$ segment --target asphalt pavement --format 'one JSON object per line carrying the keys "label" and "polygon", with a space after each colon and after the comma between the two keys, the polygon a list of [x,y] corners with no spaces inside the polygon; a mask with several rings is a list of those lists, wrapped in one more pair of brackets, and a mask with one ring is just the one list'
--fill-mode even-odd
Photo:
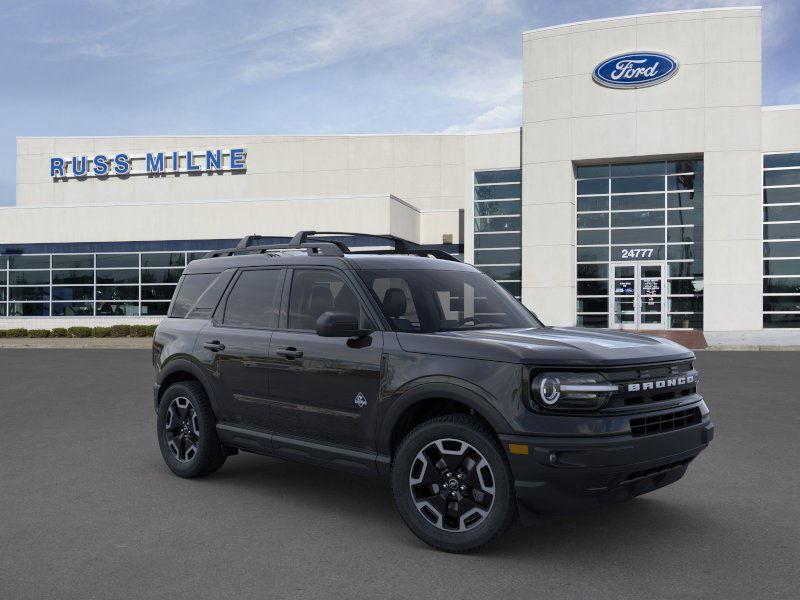
{"label": "asphalt pavement", "polygon": [[150,353],[145,350],[66,350],[0,349],[0,598],[114,599],[119,598],[361,598],[524,599],[799,598],[800,594],[800,397],[796,380],[800,359],[797,352],[708,352],[698,355],[703,389],[716,426],[716,438],[678,483],[633,501],[573,517],[545,518],[532,528],[516,527],[488,548],[468,556],[440,553],[425,546],[408,531],[395,511],[388,483],[248,454],[232,457],[216,475],[200,480],[183,480],[170,474],[162,462],[155,439],[151,391]]}

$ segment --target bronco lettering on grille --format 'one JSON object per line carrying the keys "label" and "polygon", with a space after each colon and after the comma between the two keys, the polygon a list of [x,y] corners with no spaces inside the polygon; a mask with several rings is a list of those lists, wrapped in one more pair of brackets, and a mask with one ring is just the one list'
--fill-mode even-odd
{"label": "bronco lettering on grille", "polygon": [[690,384],[695,382],[695,375],[688,375],[672,378],[664,379],[640,383],[627,384],[627,392],[646,391]]}

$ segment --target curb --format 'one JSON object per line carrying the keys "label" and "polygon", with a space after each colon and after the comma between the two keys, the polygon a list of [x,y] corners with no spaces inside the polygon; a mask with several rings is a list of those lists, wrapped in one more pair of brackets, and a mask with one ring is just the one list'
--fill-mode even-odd
{"label": "curb", "polygon": [[144,338],[0,338],[0,349],[150,349],[152,345],[152,337]]}
{"label": "curb", "polygon": [[705,350],[712,351],[800,351],[800,345],[780,345],[776,344],[772,345],[766,344],[743,344],[739,345],[727,344],[718,344],[707,347]]}

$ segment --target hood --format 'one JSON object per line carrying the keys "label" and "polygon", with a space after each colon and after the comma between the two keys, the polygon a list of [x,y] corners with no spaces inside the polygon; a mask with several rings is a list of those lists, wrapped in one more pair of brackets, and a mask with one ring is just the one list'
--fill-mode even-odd
{"label": "hood", "polygon": [[537,365],[606,366],[660,362],[694,358],[693,353],[681,345],[663,338],[639,334],[600,329],[543,327],[526,329],[480,330],[468,330],[430,334],[398,333],[398,340],[404,350],[411,352]]}

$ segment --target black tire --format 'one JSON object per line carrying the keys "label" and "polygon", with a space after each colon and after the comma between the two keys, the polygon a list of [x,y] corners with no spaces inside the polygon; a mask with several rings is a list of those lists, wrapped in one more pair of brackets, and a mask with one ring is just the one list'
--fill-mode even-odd
{"label": "black tire", "polygon": [[[517,513],[513,477],[506,457],[493,431],[481,420],[473,416],[459,414],[440,417],[419,425],[404,438],[395,454],[392,465],[392,491],[398,511],[406,524],[418,538],[437,549],[449,552],[462,553],[473,551],[497,538],[515,521]],[[452,485],[456,478],[466,489],[462,496]],[[437,456],[448,464],[444,469],[437,468],[433,459]],[[465,468],[469,461],[473,462],[472,468]],[[459,459],[459,447],[464,453]],[[493,485],[485,485],[490,479]],[[485,493],[490,488],[493,494]],[[437,483],[428,483],[432,479]]]}
{"label": "black tire", "polygon": [[[216,432],[216,421],[203,386],[194,380],[172,384],[164,393],[158,407],[156,428],[159,447],[165,462],[173,473],[184,478],[193,478],[208,475],[218,470],[224,463],[226,458]],[[190,406],[191,410],[185,409],[186,419],[179,418],[178,425],[174,422],[176,415],[180,415],[181,406]],[[185,437],[179,439],[182,431],[186,431]],[[186,453],[186,447],[195,447]],[[168,423],[172,425],[171,430],[167,428]],[[186,420],[186,428],[181,424]]]}

